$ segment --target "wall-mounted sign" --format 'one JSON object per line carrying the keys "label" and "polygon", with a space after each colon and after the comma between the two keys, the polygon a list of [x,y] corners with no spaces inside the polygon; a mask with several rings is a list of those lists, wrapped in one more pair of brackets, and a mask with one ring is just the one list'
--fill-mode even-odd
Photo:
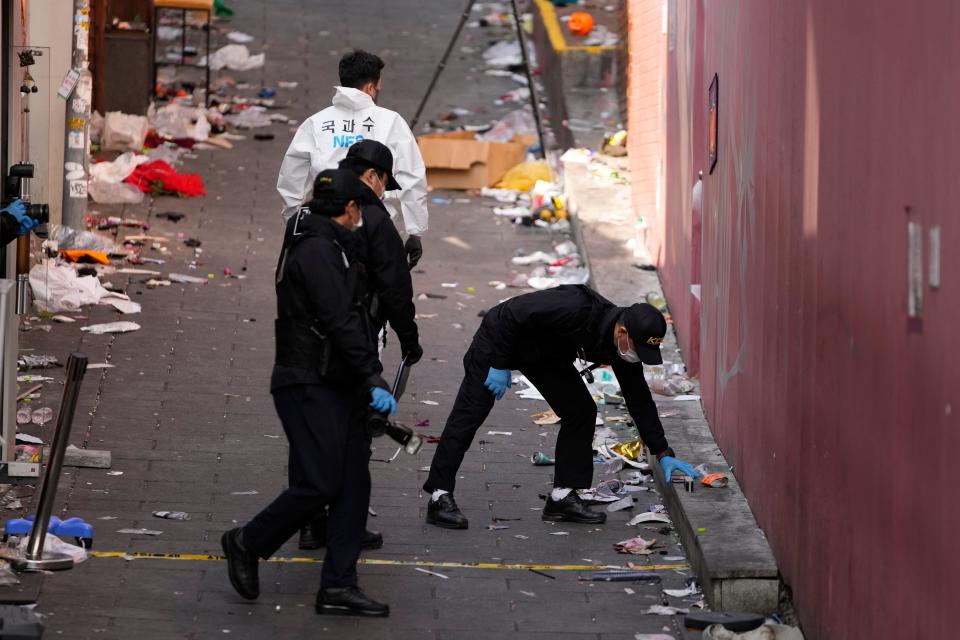
{"label": "wall-mounted sign", "polygon": [[708,124],[709,128],[708,137],[708,158],[709,174],[712,174],[717,163],[718,157],[718,129],[719,125],[718,114],[719,86],[718,75],[715,74],[708,90]]}

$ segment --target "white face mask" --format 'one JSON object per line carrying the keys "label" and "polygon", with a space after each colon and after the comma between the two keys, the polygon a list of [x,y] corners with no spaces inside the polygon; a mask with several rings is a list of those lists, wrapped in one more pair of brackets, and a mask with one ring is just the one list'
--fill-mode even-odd
{"label": "white face mask", "polygon": [[380,192],[378,197],[382,200],[386,190],[383,181],[379,177],[378,173],[375,170],[373,176],[376,178],[377,182],[380,186]]}
{"label": "white face mask", "polygon": [[623,360],[629,363],[638,363],[641,361],[640,358],[634,349],[629,349],[625,351],[621,349],[619,339],[617,342],[617,347],[618,353]]}

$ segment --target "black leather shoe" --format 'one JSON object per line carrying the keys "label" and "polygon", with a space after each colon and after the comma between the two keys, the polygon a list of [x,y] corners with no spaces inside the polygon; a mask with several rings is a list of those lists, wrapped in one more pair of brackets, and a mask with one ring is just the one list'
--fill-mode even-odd
{"label": "black leather shoe", "polygon": [[590,509],[579,496],[574,489],[564,499],[556,501],[548,497],[542,513],[542,520],[556,522],[563,521],[590,524],[603,524],[606,520],[606,514],[602,512],[597,512]]}
{"label": "black leather shoe", "polygon": [[240,535],[242,529],[234,528],[224,533],[221,538],[222,548],[228,564],[228,572],[230,581],[235,590],[244,598],[253,600],[260,596],[258,570],[259,559],[256,555],[249,552],[243,547]]}
{"label": "black leather shoe", "polygon": [[356,586],[343,588],[333,588],[321,589],[318,594],[315,609],[318,614],[363,616],[374,617],[389,617],[389,606],[371,599]]}
{"label": "black leather shoe", "polygon": [[[299,535],[299,549],[304,550],[314,550],[322,548],[326,546],[326,531],[324,522],[324,527],[322,531],[318,531],[313,524],[305,527],[301,528]],[[364,550],[373,550],[382,548],[383,544],[383,535],[379,532],[365,530],[361,547]]]}
{"label": "black leather shoe", "polygon": [[455,501],[452,494],[447,493],[440,496],[437,501],[429,500],[426,519],[427,523],[432,524],[439,527],[453,529],[468,529],[468,519],[462,514]]}

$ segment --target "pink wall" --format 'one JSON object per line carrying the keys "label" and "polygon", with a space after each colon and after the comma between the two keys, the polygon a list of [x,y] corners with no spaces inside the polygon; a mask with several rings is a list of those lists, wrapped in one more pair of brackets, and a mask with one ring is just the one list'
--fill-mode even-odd
{"label": "pink wall", "polygon": [[[960,37],[960,3],[887,0],[749,0],[716,2],[677,0],[675,47],[667,53],[665,219],[661,272],[683,348],[699,348],[704,404],[712,427],[772,545],[810,639],[943,638],[956,637],[949,619],[958,596],[960,505],[952,471],[960,454],[960,346],[954,332],[960,317],[960,253],[950,249],[960,241]],[[698,169],[706,171],[705,88],[716,71],[720,78],[719,159],[715,173],[704,178],[701,327],[689,291],[692,257],[691,190]],[[923,307],[919,319],[908,320],[908,220],[921,224],[923,232]],[[940,289],[929,284],[930,230],[934,224],[941,229]]]}

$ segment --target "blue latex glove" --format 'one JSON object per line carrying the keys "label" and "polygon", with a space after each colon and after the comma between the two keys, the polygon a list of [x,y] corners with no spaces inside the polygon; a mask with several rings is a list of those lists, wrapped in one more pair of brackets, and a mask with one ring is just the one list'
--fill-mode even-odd
{"label": "blue latex glove", "polygon": [[501,400],[507,389],[512,387],[512,376],[510,370],[495,369],[491,367],[488,372],[484,385],[489,390],[494,394],[496,400]]}
{"label": "blue latex glove", "polygon": [[19,222],[18,236],[23,235],[38,225],[38,222],[26,214],[26,206],[22,200],[17,199],[1,211],[14,217]]}
{"label": "blue latex glove", "polygon": [[674,471],[679,471],[685,476],[689,476],[695,479],[700,478],[701,474],[689,463],[670,456],[664,456],[660,461],[660,465],[664,475],[665,479],[668,484],[672,481],[672,476]]}
{"label": "blue latex glove", "polygon": [[379,387],[371,387],[371,391],[372,401],[369,406],[381,413],[389,415],[395,414],[397,410],[397,404],[395,399],[389,391]]}

